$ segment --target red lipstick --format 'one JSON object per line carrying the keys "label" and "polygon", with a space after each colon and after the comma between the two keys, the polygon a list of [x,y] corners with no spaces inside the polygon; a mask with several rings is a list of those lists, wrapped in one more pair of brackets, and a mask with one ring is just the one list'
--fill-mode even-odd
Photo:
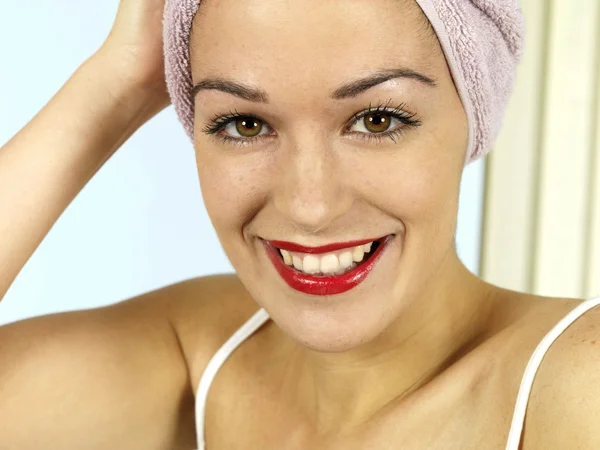
{"label": "red lipstick", "polygon": [[380,244],[375,251],[367,260],[348,272],[341,275],[323,276],[316,276],[303,273],[285,264],[280,255],[278,248],[290,251],[305,253],[324,253],[360,245],[372,242],[372,240],[338,243],[320,247],[306,247],[291,243],[279,241],[262,241],[269,257],[277,271],[286,283],[295,290],[308,294],[321,296],[338,294],[346,292],[360,284],[366,278],[380,258],[388,243],[393,236],[389,235],[384,238],[376,241]]}

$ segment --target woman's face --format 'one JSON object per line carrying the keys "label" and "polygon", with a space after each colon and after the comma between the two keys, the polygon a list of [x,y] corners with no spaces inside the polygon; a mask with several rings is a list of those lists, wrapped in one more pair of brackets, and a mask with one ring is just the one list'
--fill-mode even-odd
{"label": "woman's face", "polygon": [[[193,85],[207,79],[226,79],[261,92],[243,98],[218,89],[215,82],[205,82],[195,97],[195,149],[202,192],[206,207],[226,254],[252,296],[290,336],[314,350],[343,351],[373,340],[401,316],[402,310],[431,291],[445,265],[452,264],[459,189],[468,135],[467,120],[440,47],[415,1],[401,0],[305,0],[298,2],[284,0],[204,1],[195,20],[190,44]],[[311,247],[389,237],[389,241],[354,269],[362,283],[342,282],[335,274],[325,288],[288,268],[288,281],[280,273],[284,258],[278,252],[279,268],[269,256],[269,241],[284,241]],[[308,272],[318,270],[342,272],[350,262],[344,253],[361,251],[351,249],[334,251],[339,267],[321,252],[307,260],[307,251],[292,253]],[[409,73],[369,87],[352,82],[386,72]],[[360,268],[376,260],[368,274]],[[228,121],[230,114],[241,115]]]}

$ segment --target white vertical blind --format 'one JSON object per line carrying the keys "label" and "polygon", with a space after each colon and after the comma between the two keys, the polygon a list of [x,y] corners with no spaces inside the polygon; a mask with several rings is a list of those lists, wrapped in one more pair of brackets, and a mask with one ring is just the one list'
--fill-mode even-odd
{"label": "white vertical blind", "polygon": [[600,166],[598,130],[600,123],[598,116],[599,67],[600,3],[596,0],[523,0],[522,5],[527,23],[527,43],[524,59],[519,69],[516,87],[503,129],[488,163],[488,172],[482,253],[482,276],[487,280],[505,287],[550,296],[589,297],[600,293]]}
{"label": "white vertical blind", "polygon": [[595,135],[593,150],[590,163],[591,171],[590,177],[591,187],[591,194],[589,204],[589,231],[588,235],[587,276],[585,280],[585,295],[589,297],[596,295],[600,295],[600,58],[598,58],[596,86]]}
{"label": "white vertical blind", "polygon": [[498,137],[495,148],[488,157],[482,257],[482,275],[491,281],[521,291],[530,291],[531,277],[534,217],[531,213],[535,206],[535,182],[537,175],[540,123],[543,95],[547,26],[548,0],[523,1],[523,12],[526,18],[527,34],[524,54],[517,71],[517,81],[504,122],[502,131]]}
{"label": "white vertical blind", "polygon": [[542,139],[542,149],[540,170],[539,225],[536,235],[536,261],[534,273],[534,291],[549,295],[578,296],[582,294],[586,245],[587,211],[590,192],[590,175],[589,166],[591,155],[595,92],[597,16],[598,0],[554,0],[550,17],[550,47],[547,90]]}

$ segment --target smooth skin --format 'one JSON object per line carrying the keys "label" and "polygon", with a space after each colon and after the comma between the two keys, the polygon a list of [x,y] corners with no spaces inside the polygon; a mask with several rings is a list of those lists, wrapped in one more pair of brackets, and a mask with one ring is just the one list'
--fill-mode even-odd
{"label": "smooth skin", "polygon": [[[195,147],[200,181],[207,210],[236,274],[188,279],[107,307],[28,319],[0,328],[0,449],[195,449],[193,414],[195,388],[209,359],[224,341],[262,305],[274,318],[247,340],[225,363],[212,385],[206,410],[206,449],[502,449],[505,445],[516,394],[527,360],[545,333],[582,299],[547,298],[501,289],[473,276],[460,261],[453,246],[462,166],[467,138],[466,118],[443,56],[415,3],[407,0],[374,0],[322,1],[207,0],[195,20],[191,48],[193,81],[219,76],[265,90],[270,103],[256,103],[215,90],[200,91],[196,98]],[[114,26],[104,45],[82,65],[38,115],[0,150],[0,254],[9,255],[0,265],[0,299],[66,206],[131,134],[168,105],[161,44],[163,0],[122,0]],[[568,329],[551,348],[537,374],[527,415],[522,449],[596,448],[600,439],[598,351],[600,314],[593,309]],[[260,239],[288,240],[310,245],[380,236],[394,233],[394,241],[368,280],[347,294],[316,299],[291,290],[278,276],[261,248]],[[369,133],[362,120],[345,127],[354,114],[388,100],[417,115],[422,123],[391,140],[367,141],[357,133]],[[255,115],[264,138],[240,147],[203,132],[211,119],[230,110]],[[379,84],[351,99],[330,99],[330,93],[341,84],[370,74],[374,69],[403,66],[435,79],[434,88],[406,78]],[[220,132],[239,137],[239,120]]]}

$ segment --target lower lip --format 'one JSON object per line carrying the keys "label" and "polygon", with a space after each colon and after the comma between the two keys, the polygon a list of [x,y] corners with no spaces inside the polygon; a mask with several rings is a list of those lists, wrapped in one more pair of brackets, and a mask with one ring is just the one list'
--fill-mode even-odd
{"label": "lower lip", "polygon": [[322,296],[340,294],[348,291],[360,284],[366,278],[376,265],[392,236],[390,235],[380,241],[380,244],[374,253],[365,263],[361,264],[352,270],[342,275],[336,276],[314,276],[302,273],[285,264],[279,254],[279,250],[268,242],[263,240],[268,256],[274,265],[277,271],[287,284],[294,289],[306,294]]}

